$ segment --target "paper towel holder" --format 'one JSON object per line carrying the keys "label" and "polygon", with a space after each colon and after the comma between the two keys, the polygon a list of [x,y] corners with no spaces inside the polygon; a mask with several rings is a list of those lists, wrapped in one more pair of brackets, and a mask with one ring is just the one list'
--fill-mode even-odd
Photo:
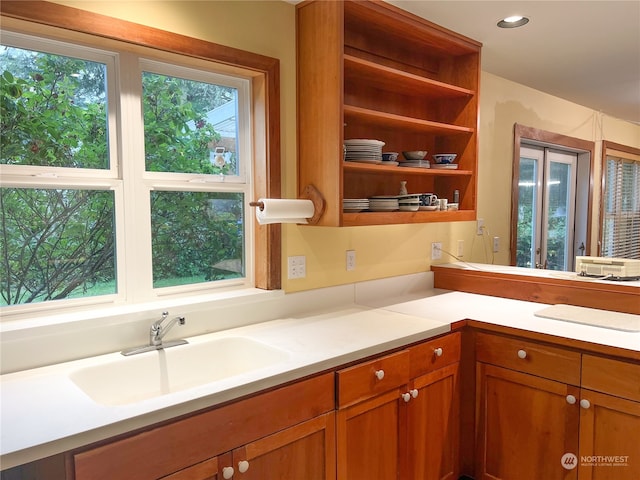
{"label": "paper towel holder", "polygon": [[[314,185],[310,184],[305,187],[305,188],[299,198],[309,200],[313,203],[314,209],[314,215],[307,219],[309,225],[317,224],[325,209],[325,201],[322,195]],[[264,210],[264,206],[263,202],[257,201],[251,201],[248,205],[259,208],[260,211]]]}

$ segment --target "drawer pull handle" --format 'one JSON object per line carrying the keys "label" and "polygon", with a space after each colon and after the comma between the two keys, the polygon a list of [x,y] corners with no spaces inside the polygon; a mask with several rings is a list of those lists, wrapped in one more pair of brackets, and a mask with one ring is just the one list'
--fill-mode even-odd
{"label": "drawer pull handle", "polygon": [[384,370],[380,369],[382,370],[379,370],[375,371],[375,375],[378,380],[382,380],[384,378],[385,374]]}
{"label": "drawer pull handle", "polygon": [[222,469],[222,473],[223,479],[228,480],[232,478],[235,472],[233,467],[227,466],[229,467],[225,467]]}
{"label": "drawer pull handle", "polygon": [[566,398],[567,403],[572,405],[575,404],[577,400],[575,396],[571,395],[567,395]]}
{"label": "drawer pull handle", "polygon": [[402,399],[406,402],[409,402],[411,400],[411,396],[410,393],[404,393],[401,395]]}
{"label": "drawer pull handle", "polygon": [[580,402],[580,406],[585,409],[589,409],[590,408],[590,404],[589,400],[585,399],[581,399]]}
{"label": "drawer pull handle", "polygon": [[520,359],[525,359],[527,357],[527,353],[526,351],[521,349],[522,350],[518,350],[517,354]]}
{"label": "drawer pull handle", "polygon": [[419,393],[418,389],[413,389],[408,393],[410,393],[412,398],[417,398]]}
{"label": "drawer pull handle", "polygon": [[435,356],[439,357],[442,356],[443,352],[443,349],[439,347],[435,349],[434,348],[434,352]]}
{"label": "drawer pull handle", "polygon": [[249,462],[245,460],[238,462],[238,469],[240,473],[245,473],[249,468]]}

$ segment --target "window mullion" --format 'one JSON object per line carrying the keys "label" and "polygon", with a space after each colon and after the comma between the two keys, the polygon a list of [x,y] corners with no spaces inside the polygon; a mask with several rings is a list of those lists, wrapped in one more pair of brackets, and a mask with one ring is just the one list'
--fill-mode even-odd
{"label": "window mullion", "polygon": [[140,100],[142,93],[138,57],[131,54],[121,54],[119,69],[120,74],[119,83],[121,91],[120,100],[120,173],[124,184],[123,203],[117,225],[123,232],[123,244],[118,253],[118,271],[121,272],[122,290],[126,292],[127,300],[135,302],[149,299],[152,291],[151,260],[151,247],[149,189],[144,181],[144,133]]}

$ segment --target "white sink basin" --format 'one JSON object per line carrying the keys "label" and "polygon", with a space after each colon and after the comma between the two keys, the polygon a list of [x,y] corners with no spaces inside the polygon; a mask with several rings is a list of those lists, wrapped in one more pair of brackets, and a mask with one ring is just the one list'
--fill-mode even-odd
{"label": "white sink basin", "polygon": [[286,360],[289,355],[284,351],[245,337],[228,337],[152,351],[117,359],[97,365],[85,367],[72,373],[69,378],[82,390],[97,403],[111,406],[128,404],[210,383],[271,366]]}

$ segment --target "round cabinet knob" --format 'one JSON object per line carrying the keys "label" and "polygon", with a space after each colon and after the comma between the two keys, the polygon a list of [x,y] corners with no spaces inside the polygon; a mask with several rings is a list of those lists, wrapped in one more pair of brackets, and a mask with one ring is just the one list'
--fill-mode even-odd
{"label": "round cabinet knob", "polygon": [[380,369],[382,370],[379,370],[375,371],[375,375],[378,380],[382,380],[383,379],[385,374],[384,370]]}
{"label": "round cabinet knob", "polygon": [[232,478],[235,472],[233,467],[225,467],[222,469],[222,473],[223,479],[228,480]]}
{"label": "round cabinet knob", "polygon": [[249,468],[249,462],[245,460],[238,462],[238,469],[240,473],[245,473]]}
{"label": "round cabinet knob", "polygon": [[527,353],[526,351],[521,349],[522,350],[518,350],[517,354],[520,359],[525,359],[527,357]]}
{"label": "round cabinet knob", "polygon": [[417,398],[419,393],[418,389],[413,389],[408,393],[410,393],[412,398]]}
{"label": "round cabinet knob", "polygon": [[411,396],[410,393],[404,393],[401,395],[402,399],[406,402],[409,402],[411,400]]}
{"label": "round cabinet knob", "polygon": [[439,357],[442,356],[443,352],[443,349],[441,348],[437,348],[433,350],[435,351],[434,352],[435,356]]}
{"label": "round cabinet knob", "polygon": [[581,399],[583,400],[580,400],[580,406],[585,409],[586,409],[590,408],[590,404],[589,400],[585,399]]}
{"label": "round cabinet knob", "polygon": [[567,403],[572,405],[576,403],[576,397],[572,395],[567,395],[566,398]]}
{"label": "round cabinet knob", "polygon": [[241,473],[243,473],[249,470],[249,462],[246,461],[246,460],[242,460],[238,462],[238,471]]}

